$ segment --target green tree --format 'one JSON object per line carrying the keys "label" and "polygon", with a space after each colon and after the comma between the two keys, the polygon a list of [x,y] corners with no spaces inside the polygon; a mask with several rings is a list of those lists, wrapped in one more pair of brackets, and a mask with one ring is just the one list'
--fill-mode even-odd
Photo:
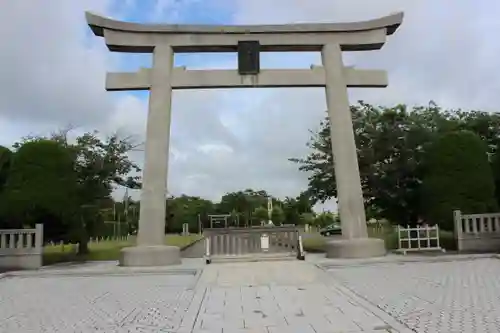
{"label": "green tree", "polygon": [[274,206],[272,210],[271,217],[271,219],[274,225],[279,225],[283,224],[285,220],[285,216],[284,212],[282,208],[278,206]]}
{"label": "green tree", "polygon": [[302,225],[308,224],[311,225],[314,223],[315,215],[312,213],[304,213],[300,214],[300,220],[299,224]]}
{"label": "green tree", "polygon": [[227,193],[222,197],[220,203],[216,207],[217,213],[222,214],[228,214],[234,211],[238,212],[240,225],[251,225],[251,215],[254,210],[259,207],[266,207],[268,195],[266,191],[260,190],[256,191],[252,189],[245,189],[247,190]]}
{"label": "green tree", "polygon": [[459,209],[466,213],[483,213],[496,209],[494,194],[495,189],[491,169],[488,162],[487,147],[478,135],[469,131],[457,131],[441,135],[429,149],[426,158],[426,167],[422,185],[422,205],[426,220],[431,224],[438,223],[443,229],[453,230],[453,210]]}
{"label": "green tree", "polygon": [[329,212],[325,212],[318,214],[314,219],[313,224],[320,227],[325,227],[335,222],[335,218],[333,213]]}
{"label": "green tree", "polygon": [[[489,152],[493,154],[500,139],[500,115],[480,111],[444,110],[432,102],[427,106],[417,106],[410,109],[404,105],[397,105],[393,107],[378,107],[362,102],[351,107],[364,200],[370,214],[377,218],[385,218],[394,223],[415,224],[421,215],[420,190],[423,175],[424,157],[427,149],[440,134],[458,130],[470,130],[477,134],[487,143]],[[313,134],[308,144],[311,151],[307,157],[290,159],[299,164],[299,169],[310,174],[308,191],[313,200],[323,202],[337,195],[330,136],[328,116],[320,125],[320,129]]]}
{"label": "green tree", "polygon": [[68,230],[77,213],[77,175],[75,171],[75,160],[71,151],[58,142],[44,139],[36,139],[19,145],[13,159],[10,174],[5,186],[4,197],[4,215],[18,226],[27,225],[33,226],[37,223],[45,224],[44,235],[46,239],[63,239],[69,235]]}
{"label": "green tree", "polygon": [[[122,138],[115,134],[102,139],[98,132],[89,132],[77,137],[75,143],[68,140],[68,130],[55,133],[48,137],[28,137],[13,146],[17,149],[15,154],[14,161],[18,160],[18,155],[23,149],[41,141],[47,146],[56,147],[71,157],[71,169],[76,178],[72,181],[65,181],[64,185],[70,188],[76,187],[76,194],[72,196],[66,196],[66,200],[61,200],[56,204],[62,206],[67,202],[67,209],[71,208],[74,212],[73,217],[65,219],[66,226],[65,235],[65,240],[78,243],[78,253],[83,254],[88,253],[88,243],[89,237],[102,227],[103,219],[102,208],[107,208],[112,192],[117,185],[133,188],[140,187],[139,176],[129,176],[131,172],[136,172],[140,171],[139,167],[129,159],[128,154],[135,146],[129,138]],[[51,170],[55,161],[50,163],[51,155],[35,152],[24,153],[23,159],[29,162],[29,158],[37,158],[35,165],[30,166],[37,170],[39,174],[43,174],[42,170]],[[49,180],[43,180],[37,185],[40,190],[45,186],[46,191],[55,187],[51,186]],[[9,189],[8,196],[18,195],[22,197],[32,194],[18,194],[24,190],[13,195]],[[52,196],[47,196],[46,200],[54,205],[58,200],[51,200]],[[59,168],[67,168],[67,162],[61,164]],[[58,191],[62,197],[65,192]],[[67,174],[61,173],[61,179]]]}
{"label": "green tree", "polygon": [[198,232],[198,216],[205,217],[213,211],[214,206],[212,202],[208,200],[192,196],[182,195],[178,197],[170,196],[167,200],[167,213],[165,231],[168,233],[178,233],[182,231],[182,226],[184,223],[188,223],[190,232]]}
{"label": "green tree", "polygon": [[79,253],[84,254],[88,252],[88,238],[98,228],[102,221],[99,211],[109,200],[114,187],[118,185],[133,188],[140,188],[139,176],[130,177],[130,173],[140,171],[138,165],[129,159],[128,154],[136,145],[128,138],[121,138],[117,133],[102,139],[96,130],[77,137],[75,144],[69,143],[65,133],[54,135],[52,139],[63,143],[75,152],[76,170],[78,178],[78,197],[81,210],[80,215],[86,218],[79,218],[79,223],[74,226],[77,231],[79,248]]}
{"label": "green tree", "polygon": [[287,197],[283,202],[282,208],[284,212],[285,218],[286,223],[291,224],[299,224],[300,222],[300,214],[297,206],[297,202],[295,198]]}
{"label": "green tree", "polygon": [[10,170],[12,159],[12,151],[6,147],[0,146],[0,192],[1,192],[3,188],[7,181],[7,180]]}
{"label": "green tree", "polygon": [[305,191],[298,196],[294,198],[288,197],[283,201],[282,205],[285,216],[286,223],[295,224],[301,224],[300,217],[301,213],[312,213],[313,200],[310,197],[307,191]]}
{"label": "green tree", "polygon": [[500,143],[497,147],[496,151],[492,158],[492,171],[494,179],[495,185],[495,195],[497,203],[497,204],[500,208]]}
{"label": "green tree", "polygon": [[237,192],[233,192],[227,193],[223,195],[219,204],[217,208],[219,213],[226,213],[230,212],[234,210],[238,212],[246,212],[250,208],[248,202],[247,197],[243,191],[239,191]]}
{"label": "green tree", "polygon": [[263,220],[266,224],[269,218],[268,210],[266,208],[262,207],[257,207],[254,211],[252,215],[252,217],[258,222],[256,223],[261,223]]}
{"label": "green tree", "polygon": [[[5,147],[0,146],[0,200],[4,200],[3,195],[4,197],[4,188],[8,179],[10,171],[13,154],[11,150]],[[0,208],[0,229],[5,228],[9,228],[13,227],[9,221],[8,217],[3,216],[2,210]]]}

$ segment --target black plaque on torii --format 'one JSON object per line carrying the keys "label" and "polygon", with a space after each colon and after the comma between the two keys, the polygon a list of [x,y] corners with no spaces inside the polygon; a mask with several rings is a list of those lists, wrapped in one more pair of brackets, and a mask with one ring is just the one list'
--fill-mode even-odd
{"label": "black plaque on torii", "polygon": [[238,71],[240,75],[255,75],[259,74],[260,70],[260,45],[259,41],[238,41]]}

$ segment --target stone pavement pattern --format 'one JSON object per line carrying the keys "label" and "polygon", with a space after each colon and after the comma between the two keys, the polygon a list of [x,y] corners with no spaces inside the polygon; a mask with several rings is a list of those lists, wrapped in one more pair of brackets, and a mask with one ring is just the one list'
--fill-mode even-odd
{"label": "stone pavement pattern", "polygon": [[81,269],[71,268],[67,271],[79,270],[81,275],[56,275],[9,277],[0,280],[0,333],[50,332],[54,333],[87,332],[114,333],[134,332],[149,333],[200,333],[204,332],[259,333],[299,332],[303,333],[368,332],[390,332],[386,322],[329,283],[332,279],[323,271],[308,263],[296,261],[283,262],[237,263],[204,266],[204,270],[199,279],[192,275],[153,274],[107,275],[82,276],[92,265]]}
{"label": "stone pavement pattern", "polygon": [[145,274],[126,276],[94,276],[90,277],[72,276],[16,277],[0,279],[0,333],[56,333],[99,332],[103,333],[134,332],[171,332],[179,326],[185,312],[190,305],[194,294],[194,276]]}
{"label": "stone pavement pattern", "polygon": [[302,333],[367,332],[390,332],[388,324],[352,299],[330,285],[328,277],[324,272],[309,263],[295,261],[291,262],[266,262],[211,265],[207,266],[199,282],[199,288],[205,288],[206,292],[193,328],[193,332],[208,332],[289,333],[298,332]]}
{"label": "stone pavement pattern", "polygon": [[435,333],[439,332],[454,333],[487,333],[500,332],[500,259],[476,259],[474,260],[427,263],[383,264],[336,268],[328,270],[336,280],[341,281],[347,287],[399,320],[418,333]]}

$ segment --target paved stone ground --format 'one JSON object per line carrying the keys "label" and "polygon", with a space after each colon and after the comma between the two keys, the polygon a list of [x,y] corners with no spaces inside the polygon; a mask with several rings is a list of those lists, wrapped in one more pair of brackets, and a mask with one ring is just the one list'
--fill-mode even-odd
{"label": "paved stone ground", "polygon": [[[235,263],[203,265],[203,259],[187,259],[182,266],[175,268],[177,272],[203,268],[202,275],[175,275],[159,270],[145,274],[137,271],[116,267],[116,263],[90,263],[81,267],[45,269],[33,276],[28,273],[0,279],[0,333],[17,333],[42,332],[67,333],[73,332],[128,333],[203,333],[277,333],[281,332],[322,333],[348,332],[353,333],[410,332],[409,328],[418,333],[481,333],[500,332],[500,260],[485,258],[459,261],[396,263],[385,262],[332,268],[326,272],[314,266],[312,262],[289,261],[279,262]],[[115,275],[102,275],[103,271],[110,272]]]}
{"label": "paved stone ground", "polygon": [[[332,280],[325,272],[310,263],[295,261],[282,262],[234,263],[205,265],[201,276],[160,273],[141,274],[137,272],[126,275],[111,263],[90,263],[81,268],[75,267],[43,270],[35,276],[27,274],[0,279],[0,333],[19,333],[40,332],[63,333],[78,332],[123,333],[127,332],[158,333],[221,333],[261,333],[298,332],[302,333],[367,332],[390,332],[387,320],[382,319],[328,282]],[[107,264],[114,275],[95,275],[96,270],[102,271]],[[193,259],[186,259],[193,268],[204,261]]]}
{"label": "paved stone ground", "polygon": [[167,275],[146,274],[127,276],[94,276],[90,277],[68,276],[20,277],[5,278],[0,280],[0,333],[37,333],[48,332],[57,333],[98,332],[102,333],[135,332],[174,332],[179,327],[185,312],[191,304],[194,294],[195,277],[187,275]]}
{"label": "paved stone ground", "polygon": [[407,325],[418,333],[436,333],[440,332],[453,333],[485,333],[500,332],[500,259],[477,259],[475,260],[427,263],[423,262],[417,263],[382,264],[353,267],[343,267],[328,270],[335,279],[342,282],[347,287]]}
{"label": "paved stone ground", "polygon": [[199,288],[205,288],[205,293],[192,332],[234,332],[271,333],[292,332],[308,333],[361,332],[397,332],[389,330],[390,325],[357,302],[340,291],[329,283],[329,277],[322,271],[309,263],[296,261],[290,262],[269,262],[208,265],[199,281]]}

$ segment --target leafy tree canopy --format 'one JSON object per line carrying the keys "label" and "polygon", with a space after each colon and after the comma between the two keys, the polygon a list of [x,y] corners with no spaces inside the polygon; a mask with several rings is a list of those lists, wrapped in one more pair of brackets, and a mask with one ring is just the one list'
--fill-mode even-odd
{"label": "leafy tree canopy", "polygon": [[[135,146],[129,138],[122,138],[115,134],[102,139],[98,132],[89,132],[79,136],[73,141],[68,140],[68,129],[45,137],[27,137],[12,146],[15,150],[6,180],[3,196],[12,204],[6,205],[9,211],[2,214],[5,218],[1,221],[19,221],[30,224],[46,221],[58,221],[58,227],[45,228],[45,235],[51,239],[55,237],[68,241],[75,241],[79,243],[81,252],[87,252],[86,246],[89,237],[96,233],[103,221],[101,209],[108,208],[112,192],[116,186],[124,186],[134,188],[140,188],[139,176],[130,176],[131,173],[140,171],[139,166],[130,160],[128,154]],[[49,230],[59,230],[57,235],[51,235]]]}
{"label": "leafy tree canopy", "polygon": [[423,181],[421,193],[422,197],[423,211],[427,220],[432,223],[437,223],[449,230],[453,229],[453,219],[450,213],[457,208],[465,213],[490,212],[497,208],[494,196],[495,191],[492,172],[488,162],[487,147],[478,135],[469,131],[459,131],[442,134],[428,150],[426,158],[426,171]]}
{"label": "leafy tree canopy", "polygon": [[[500,115],[481,111],[444,110],[432,102],[426,106],[409,107],[403,104],[387,107],[374,106],[363,102],[359,102],[351,107],[363,193],[366,206],[372,217],[386,218],[394,223],[415,224],[422,215],[420,201],[420,188],[424,174],[424,156],[429,146],[440,134],[460,130],[468,130],[474,132],[486,143],[489,155],[494,155],[500,142]],[[330,127],[328,117],[320,123],[319,131],[314,131],[308,145],[310,152],[305,158],[292,158],[291,160],[299,164],[299,169],[309,173],[308,195],[315,201],[324,201],[337,196],[330,136]]]}

